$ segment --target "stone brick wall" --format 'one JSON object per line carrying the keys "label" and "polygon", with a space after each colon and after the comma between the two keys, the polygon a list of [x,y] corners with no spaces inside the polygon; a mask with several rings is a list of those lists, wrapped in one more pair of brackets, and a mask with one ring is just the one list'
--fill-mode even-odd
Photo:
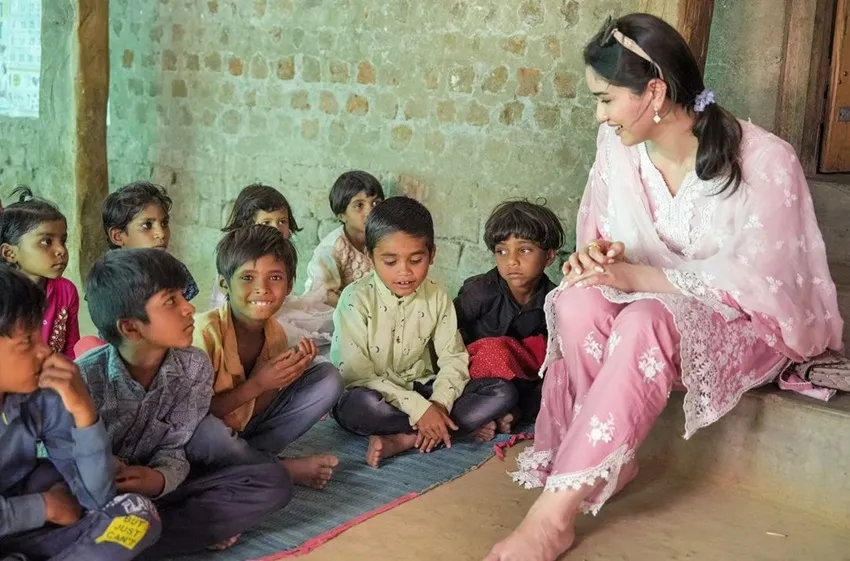
{"label": "stone brick wall", "polygon": [[[71,40],[74,18],[74,12],[70,1],[45,4],[42,25],[42,64],[39,119],[0,117],[0,199],[5,204],[10,203],[9,194],[17,184],[26,184],[32,187],[36,195],[50,199],[64,210],[74,208],[73,169],[72,147],[73,139],[72,49]],[[79,282],[75,250],[71,252],[68,276]],[[72,236],[75,228],[75,212],[66,212]]]}
{"label": "stone brick wall", "polygon": [[186,261],[204,289],[211,286],[214,276],[213,249],[233,199],[243,185],[259,180],[281,188],[305,230],[296,237],[302,272],[316,244],[336,223],[327,203],[327,192],[337,175],[351,167],[376,173],[391,194],[407,194],[421,199],[434,213],[439,243],[433,275],[455,291],[465,277],[490,268],[493,259],[481,242],[484,220],[494,205],[509,197],[545,198],[573,236],[575,213],[593,155],[595,132],[593,100],[584,91],[580,49],[608,13],[625,13],[637,9],[637,0],[412,1],[214,0],[193,2],[164,0],[147,3],[112,3],[110,165],[112,189],[134,179],[151,177],[168,188],[175,200],[173,239],[174,252]]}

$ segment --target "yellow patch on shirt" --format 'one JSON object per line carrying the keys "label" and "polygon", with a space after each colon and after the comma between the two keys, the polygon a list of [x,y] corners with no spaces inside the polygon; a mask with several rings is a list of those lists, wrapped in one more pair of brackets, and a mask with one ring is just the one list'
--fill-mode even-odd
{"label": "yellow patch on shirt", "polygon": [[95,540],[97,544],[108,542],[117,544],[129,550],[133,550],[144,537],[148,530],[150,523],[142,518],[135,515],[129,515],[127,516],[120,516],[113,519],[102,535]]}

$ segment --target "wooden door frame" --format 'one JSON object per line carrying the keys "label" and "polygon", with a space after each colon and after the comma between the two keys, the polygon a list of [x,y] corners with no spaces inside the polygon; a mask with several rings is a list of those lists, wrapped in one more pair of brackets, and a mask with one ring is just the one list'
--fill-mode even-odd
{"label": "wooden door frame", "polygon": [[822,132],[827,103],[826,94],[830,78],[830,58],[835,14],[836,0],[786,0],[786,22],[783,38],[784,48],[780,76],[774,129],[777,135],[788,141],[797,151],[801,164],[807,176],[817,176]]}

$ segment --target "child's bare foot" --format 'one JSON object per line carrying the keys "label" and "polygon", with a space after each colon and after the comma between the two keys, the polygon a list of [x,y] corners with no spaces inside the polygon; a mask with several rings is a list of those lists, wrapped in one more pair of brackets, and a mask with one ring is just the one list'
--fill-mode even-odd
{"label": "child's bare foot", "polygon": [[519,409],[514,409],[502,417],[497,420],[498,432],[504,434],[511,434],[515,423],[520,419],[520,413]]}
{"label": "child's bare foot", "polygon": [[366,463],[373,468],[377,468],[382,460],[414,448],[416,441],[416,433],[408,434],[403,433],[394,435],[378,436],[370,436],[366,459]]}
{"label": "child's bare foot", "polygon": [[231,547],[236,544],[241,535],[242,534],[238,534],[232,537],[207,548],[208,550],[213,551],[223,551]]}
{"label": "child's bare foot", "polygon": [[304,486],[319,490],[323,489],[332,477],[334,468],[338,465],[339,461],[335,456],[329,455],[315,455],[301,458],[285,458],[280,460],[281,463],[289,473],[294,483]]}
{"label": "child's bare foot", "polygon": [[486,442],[491,440],[495,437],[496,431],[496,426],[497,426],[495,421],[492,421],[475,430],[472,434],[473,439],[480,442]]}

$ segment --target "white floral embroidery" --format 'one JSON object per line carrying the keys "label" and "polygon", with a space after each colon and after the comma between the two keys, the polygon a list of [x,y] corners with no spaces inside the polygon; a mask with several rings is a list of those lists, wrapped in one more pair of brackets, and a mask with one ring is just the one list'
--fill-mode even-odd
{"label": "white floral embroidery", "polygon": [[639,359],[638,367],[647,379],[653,379],[664,370],[664,363],[659,360],[655,357],[655,352],[660,351],[659,347],[652,347],[644,352]]}
{"label": "white floral embroidery", "polygon": [[747,266],[749,265],[749,260],[746,256],[740,255],[738,256],[738,260],[742,265]]}
{"label": "white floral embroidery", "polygon": [[767,344],[772,347],[776,346],[777,340],[777,339],[775,335],[771,334],[767,334],[764,339]]}
{"label": "white floral embroidery", "polygon": [[805,280],[803,276],[802,275],[798,273],[796,276],[796,277],[795,281],[798,286],[801,287],[803,286]]}
{"label": "white floral embroidery", "polygon": [[785,244],[784,240],[778,240],[775,245],[775,249],[778,251],[782,250]]}
{"label": "white floral embroidery", "polygon": [[609,337],[607,345],[607,356],[610,358],[613,354],[617,346],[621,342],[622,338],[616,331],[612,331]]}
{"label": "white floral embroidery", "polygon": [[[780,185],[786,185],[789,183],[790,175],[787,168],[783,167],[779,167],[775,173],[775,182]],[[790,189],[785,189],[786,197]]]}
{"label": "white floral embroidery", "polygon": [[575,420],[580,413],[582,408],[582,404],[577,402],[574,406],[573,416],[573,420]]}
{"label": "white floral embroidery", "polygon": [[613,416],[610,412],[606,421],[602,421],[595,415],[590,419],[591,430],[587,435],[590,442],[594,448],[600,441],[604,443],[609,443],[612,441],[615,429]]}
{"label": "white floral embroidery", "polygon": [[589,355],[593,357],[600,364],[603,354],[603,350],[600,344],[596,341],[594,337],[593,332],[589,332],[584,341],[583,347],[585,352]]}
{"label": "white floral embroidery", "polygon": [[795,240],[795,244],[805,253],[809,252],[808,251],[808,247],[806,241],[805,235],[801,235],[798,239]]}
{"label": "white floral embroidery", "polygon": [[766,280],[769,286],[769,291],[773,294],[777,294],[784,283],[783,282],[772,277],[766,277]]}
{"label": "white floral embroidery", "polygon": [[795,323],[794,317],[787,318],[789,319],[779,321],[780,328],[784,331],[793,331]]}
{"label": "white floral embroidery", "polygon": [[789,208],[795,203],[798,199],[797,195],[791,192],[787,187],[784,191],[785,197],[785,206]]}
{"label": "white floral embroidery", "polygon": [[743,229],[762,229],[763,225],[760,220],[759,216],[755,214],[749,216],[748,220]]}
{"label": "white floral embroidery", "polygon": [[830,321],[834,318],[829,310],[827,310],[824,316],[825,320]]}
{"label": "white floral embroidery", "polygon": [[816,316],[812,310],[806,310],[806,316],[805,325],[809,325],[815,321],[816,320]]}

